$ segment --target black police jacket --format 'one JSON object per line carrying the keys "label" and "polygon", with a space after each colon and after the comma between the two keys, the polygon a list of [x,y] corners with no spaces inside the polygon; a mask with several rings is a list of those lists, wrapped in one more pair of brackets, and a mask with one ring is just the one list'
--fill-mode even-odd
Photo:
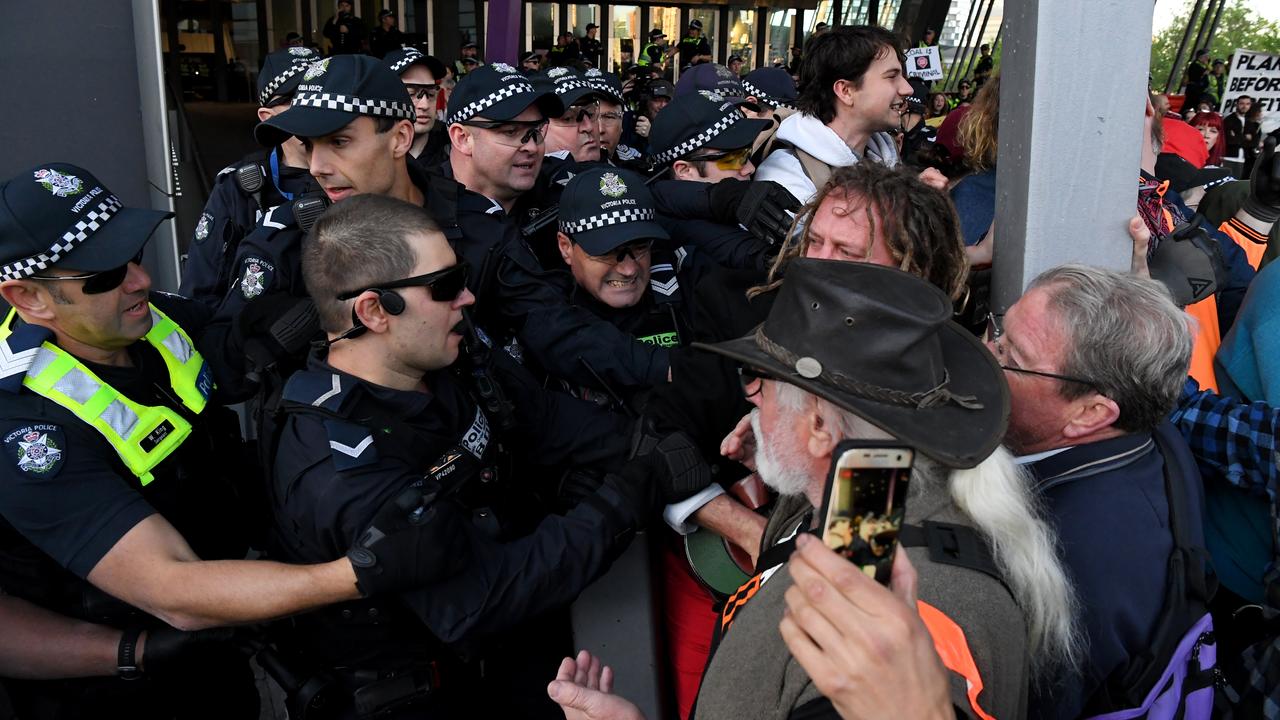
{"label": "black police jacket", "polygon": [[445,162],[432,179],[427,208],[441,225],[455,252],[473,267],[468,285],[477,298],[474,313],[481,327],[488,329],[504,344],[513,335],[534,361],[549,373],[589,386],[599,386],[585,365],[589,364],[610,386],[628,388],[665,382],[669,364],[667,349],[641,343],[593,315],[569,304],[566,299],[572,281],[567,272],[547,270],[539,263],[514,220],[497,203],[467,189],[453,179],[451,166]]}
{"label": "black police jacket", "polygon": [[[211,307],[216,307],[225,294],[232,276],[232,263],[242,239],[251,233],[268,210],[306,192],[316,189],[314,180],[305,168],[295,168],[283,164],[283,155],[278,147],[253,153],[219,172],[191,240],[183,267],[179,294],[199,301]],[[248,189],[255,181],[260,183],[260,189],[253,191]],[[241,178],[242,171],[249,177]]]}
{"label": "black police jacket", "polygon": [[658,220],[677,245],[696,247],[717,263],[729,269],[766,269],[776,255],[776,249],[747,231],[740,225],[727,225],[714,220],[710,202],[710,190],[714,184],[680,180],[660,180],[650,185],[658,211]]}
{"label": "black police jacket", "polygon": [[401,662],[428,659],[445,643],[473,640],[511,627],[550,608],[566,605],[619,553],[641,513],[608,488],[563,516],[547,516],[532,533],[514,540],[498,541],[464,499],[470,486],[491,482],[507,487],[534,483],[527,460],[517,459],[515,476],[486,480],[486,474],[497,464],[500,442],[518,458],[536,457],[539,463],[564,462],[614,464],[621,458],[629,434],[625,421],[574,399],[542,390],[527,372],[502,352],[494,353],[497,375],[517,406],[516,430],[501,437],[495,422],[476,406],[459,376],[449,369],[426,374],[424,391],[401,391],[374,385],[327,365],[318,355],[311,358],[306,370],[293,375],[285,391],[286,400],[312,410],[288,413],[279,432],[272,490],[275,524],[272,556],[287,562],[315,563],[342,557],[385,502],[411,485],[441,492],[441,511],[465,514],[466,537],[441,538],[441,542],[464,543],[472,563],[460,575],[414,592],[335,606],[299,617],[297,640],[310,655],[332,666],[387,668]]}

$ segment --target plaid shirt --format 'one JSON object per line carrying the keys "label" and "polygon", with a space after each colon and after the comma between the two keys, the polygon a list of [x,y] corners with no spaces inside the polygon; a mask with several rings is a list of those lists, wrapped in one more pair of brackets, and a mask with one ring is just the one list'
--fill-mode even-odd
{"label": "plaid shirt", "polygon": [[1207,479],[1222,478],[1237,487],[1256,495],[1265,492],[1274,504],[1280,491],[1280,410],[1262,402],[1247,403],[1236,398],[1220,396],[1210,391],[1201,391],[1196,381],[1188,378],[1171,419],[1188,442],[1203,476]]}

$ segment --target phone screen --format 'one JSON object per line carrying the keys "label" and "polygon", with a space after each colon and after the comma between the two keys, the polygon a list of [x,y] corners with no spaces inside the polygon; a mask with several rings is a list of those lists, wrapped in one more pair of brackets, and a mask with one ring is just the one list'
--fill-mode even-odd
{"label": "phone screen", "polygon": [[914,452],[907,447],[853,447],[840,452],[826,491],[822,529],[824,543],[882,584],[888,584],[899,530],[902,524]]}

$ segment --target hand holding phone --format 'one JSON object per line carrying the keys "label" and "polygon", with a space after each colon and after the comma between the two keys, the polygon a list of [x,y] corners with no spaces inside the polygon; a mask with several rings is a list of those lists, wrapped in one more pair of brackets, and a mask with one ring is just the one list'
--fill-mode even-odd
{"label": "hand holding phone", "polygon": [[902,524],[914,452],[910,447],[889,445],[879,441],[844,441],[837,446],[832,469],[824,494],[821,529],[824,544],[882,584],[888,584],[899,531]]}

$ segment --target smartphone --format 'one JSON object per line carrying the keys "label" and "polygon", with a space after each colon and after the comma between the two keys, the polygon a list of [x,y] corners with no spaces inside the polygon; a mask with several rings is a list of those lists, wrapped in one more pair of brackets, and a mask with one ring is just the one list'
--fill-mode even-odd
{"label": "smartphone", "polygon": [[844,441],[837,446],[832,471],[825,490],[822,513],[822,538],[827,546],[859,567],[864,573],[883,584],[888,584],[899,530],[903,520],[914,454],[910,447],[887,445],[881,441]]}

